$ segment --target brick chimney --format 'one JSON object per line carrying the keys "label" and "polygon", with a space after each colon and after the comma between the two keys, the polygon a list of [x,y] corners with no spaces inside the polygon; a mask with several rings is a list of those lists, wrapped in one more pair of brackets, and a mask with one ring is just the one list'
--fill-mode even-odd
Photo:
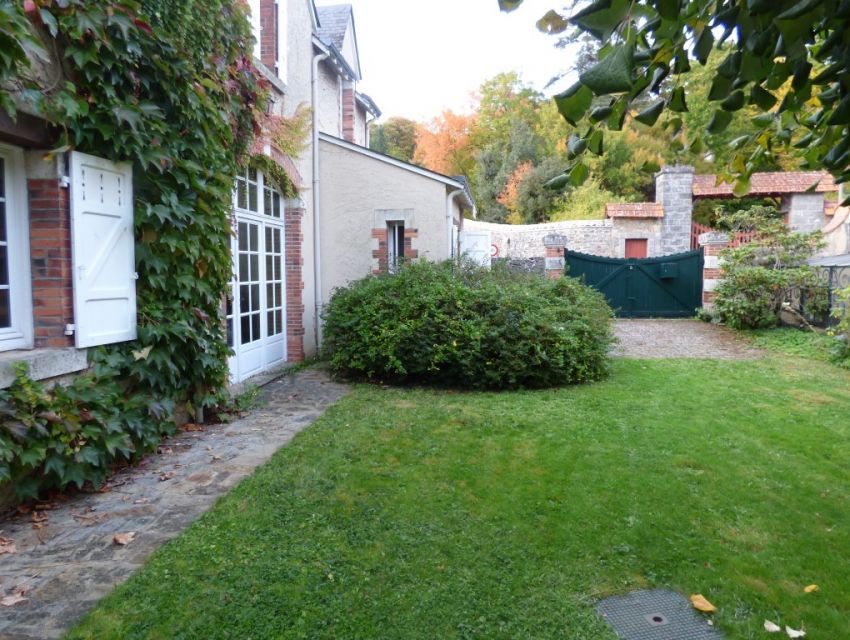
{"label": "brick chimney", "polygon": [[267,67],[274,72],[277,61],[277,5],[276,0],[260,0],[260,23],[261,33],[259,34],[260,46],[260,58],[262,63]]}
{"label": "brick chimney", "polygon": [[343,98],[342,113],[343,122],[342,124],[343,138],[350,142],[356,142],[355,135],[355,113],[356,109],[355,98],[355,88],[351,86],[343,89]]}

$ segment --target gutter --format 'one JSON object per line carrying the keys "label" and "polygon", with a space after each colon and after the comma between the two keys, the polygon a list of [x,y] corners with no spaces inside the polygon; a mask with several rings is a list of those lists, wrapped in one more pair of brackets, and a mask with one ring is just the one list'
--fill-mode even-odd
{"label": "gutter", "polygon": [[320,180],[318,109],[318,64],[329,57],[327,53],[321,53],[314,56],[312,62],[311,92],[312,108],[312,165],[313,173],[312,177],[313,201],[313,246],[314,306],[314,335],[317,349],[320,353],[322,344],[321,312],[323,299],[321,263],[321,203],[319,186]]}

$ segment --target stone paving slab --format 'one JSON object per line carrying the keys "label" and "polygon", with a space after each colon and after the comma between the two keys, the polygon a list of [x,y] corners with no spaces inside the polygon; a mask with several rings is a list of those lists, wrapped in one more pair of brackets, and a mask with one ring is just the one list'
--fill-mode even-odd
{"label": "stone paving slab", "polygon": [[619,341],[612,351],[613,355],[622,357],[651,359],[674,358],[744,359],[755,359],[763,356],[763,351],[752,346],[733,331],[723,326],[692,319],[617,319],[614,325],[614,332]]}
{"label": "stone paving slab", "polygon": [[[182,432],[163,443],[157,454],[147,457],[139,467],[124,470],[109,481],[109,492],[76,496],[43,513],[48,516],[40,529],[34,528],[30,514],[0,518],[0,536],[14,540],[18,552],[0,556],[0,598],[26,586],[27,601],[10,607],[0,606],[0,640],[42,640],[60,638],[71,625],[141,565],[156,548],[179,534],[223,495],[323,414],[324,410],[348,392],[346,386],[333,382],[321,369],[311,369],[273,381],[263,389],[260,407],[244,418],[226,425],[208,426],[204,432]],[[125,547],[113,544],[113,535],[136,531],[136,538]]]}

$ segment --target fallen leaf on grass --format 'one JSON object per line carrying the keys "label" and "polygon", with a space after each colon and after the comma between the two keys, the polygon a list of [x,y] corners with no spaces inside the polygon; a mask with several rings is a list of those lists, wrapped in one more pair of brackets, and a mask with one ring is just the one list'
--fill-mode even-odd
{"label": "fallen leaf on grass", "polygon": [[159,481],[163,482],[171,479],[176,476],[176,472],[172,471],[168,471],[170,472],[166,472],[159,475]]}
{"label": "fallen leaf on grass", "polygon": [[0,599],[0,605],[8,607],[27,601],[26,595],[27,591],[26,587],[20,586],[13,588],[10,594]]}
{"label": "fallen leaf on grass", "polygon": [[695,594],[690,597],[690,600],[694,608],[701,612],[706,613],[713,613],[717,611],[717,608],[704,597],[700,594]]}
{"label": "fallen leaf on grass", "polygon": [[136,535],[136,532],[127,532],[129,533],[117,534],[113,537],[113,542],[115,545],[124,546],[128,545],[129,543],[133,541]]}
{"label": "fallen leaf on grass", "polygon": [[186,423],[180,427],[182,431],[187,432],[201,432],[205,431],[205,427],[203,425],[199,425],[192,423]]}
{"label": "fallen leaf on grass", "polygon": [[789,638],[801,638],[806,636],[806,632],[803,630],[795,630],[786,625],[785,630]]}
{"label": "fallen leaf on grass", "polygon": [[811,593],[819,591],[819,586],[816,584],[812,584],[810,585],[809,585],[804,588],[804,592],[808,594]]}
{"label": "fallen leaf on grass", "polygon": [[774,633],[781,632],[781,627],[773,622],[769,620],[764,620],[764,630],[769,633]]}
{"label": "fallen leaf on grass", "polygon": [[7,554],[11,554],[16,553],[16,545],[14,540],[8,539],[0,536],[0,555]]}

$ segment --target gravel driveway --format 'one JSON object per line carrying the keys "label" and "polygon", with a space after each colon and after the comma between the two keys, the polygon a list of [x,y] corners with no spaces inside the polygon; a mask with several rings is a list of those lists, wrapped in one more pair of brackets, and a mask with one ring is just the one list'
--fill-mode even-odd
{"label": "gravel driveway", "polygon": [[614,332],[619,341],[612,350],[615,356],[652,359],[665,358],[753,359],[761,356],[763,352],[752,346],[732,331],[724,327],[692,319],[619,319],[615,321]]}

